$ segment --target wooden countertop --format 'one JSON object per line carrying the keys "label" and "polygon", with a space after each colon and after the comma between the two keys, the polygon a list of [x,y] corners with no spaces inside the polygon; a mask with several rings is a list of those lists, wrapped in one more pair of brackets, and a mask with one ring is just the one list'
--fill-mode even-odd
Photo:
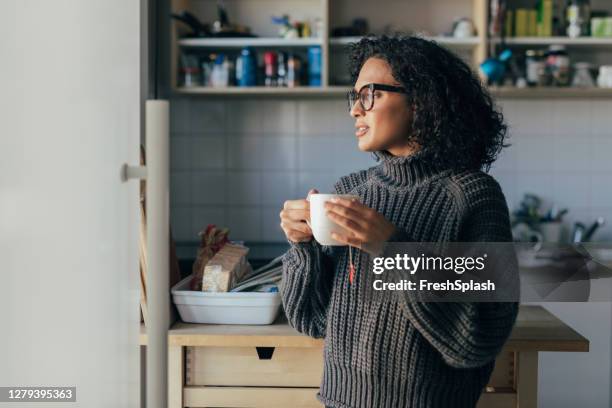
{"label": "wooden countertop", "polygon": [[[168,338],[169,345],[179,346],[250,347],[254,346],[269,347],[322,347],[324,341],[320,339],[314,339],[299,333],[289,326],[284,319],[278,319],[275,324],[262,326],[242,325],[221,325],[191,324],[180,322],[175,323],[169,331]],[[508,350],[523,351],[549,351],[584,352],[589,351],[589,340],[584,337],[541,306],[521,305],[517,321],[512,333],[504,348]],[[146,344],[146,334],[141,331],[141,343]]]}
{"label": "wooden countertop", "polygon": [[546,309],[540,306],[524,306],[520,306],[517,321],[509,339],[504,347],[509,350],[526,351],[574,351],[589,352],[589,340],[585,338]]}

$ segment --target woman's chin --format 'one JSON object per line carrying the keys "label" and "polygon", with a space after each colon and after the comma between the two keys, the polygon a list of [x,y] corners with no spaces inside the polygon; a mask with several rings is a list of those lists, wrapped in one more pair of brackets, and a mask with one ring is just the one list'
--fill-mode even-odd
{"label": "woman's chin", "polygon": [[368,152],[373,150],[373,147],[371,142],[367,137],[363,137],[358,139],[358,146],[359,150],[364,152]]}

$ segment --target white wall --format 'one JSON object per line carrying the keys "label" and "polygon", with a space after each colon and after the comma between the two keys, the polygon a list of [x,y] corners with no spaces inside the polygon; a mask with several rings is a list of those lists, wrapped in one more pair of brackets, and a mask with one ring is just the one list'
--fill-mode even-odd
{"label": "white wall", "polygon": [[[283,242],[284,238],[278,225],[278,214],[284,200],[304,196],[312,186],[326,192],[340,176],[354,170],[369,167],[375,163],[370,155],[357,150],[353,132],[353,122],[347,113],[345,101],[341,98],[296,100],[249,100],[181,98],[172,100],[172,216],[173,232],[178,240],[196,241],[198,230],[210,222],[229,226],[235,239],[263,242]],[[537,193],[547,200],[569,208],[568,223],[578,220],[589,223],[600,214],[610,221],[597,238],[612,241],[612,189],[610,183],[612,172],[612,101],[606,99],[594,100],[510,100],[501,101],[509,123],[512,147],[507,148],[491,172],[501,184],[511,208],[516,207],[525,192]]]}

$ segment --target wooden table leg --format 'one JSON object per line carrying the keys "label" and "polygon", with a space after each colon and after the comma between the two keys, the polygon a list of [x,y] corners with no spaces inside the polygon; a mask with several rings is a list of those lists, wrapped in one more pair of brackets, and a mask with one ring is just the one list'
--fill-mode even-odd
{"label": "wooden table leg", "polygon": [[517,385],[517,399],[519,408],[537,408],[538,401],[537,397],[538,385],[538,351],[519,351],[517,358],[518,362]]}
{"label": "wooden table leg", "polygon": [[184,347],[180,346],[168,346],[168,408],[183,408],[183,399],[184,377],[185,368],[184,365]]}

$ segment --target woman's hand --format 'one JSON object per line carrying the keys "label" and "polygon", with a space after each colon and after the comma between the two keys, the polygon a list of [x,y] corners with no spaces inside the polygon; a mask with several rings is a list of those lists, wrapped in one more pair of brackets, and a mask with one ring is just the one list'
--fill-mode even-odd
{"label": "woman's hand", "polygon": [[[313,236],[312,231],[306,222],[310,220],[310,208],[308,199],[302,199],[298,200],[289,200],[285,201],[283,208],[280,213],[280,225],[288,240],[295,242],[306,242],[311,240]],[[308,195],[319,192],[315,189],[311,189],[308,194]]]}
{"label": "woman's hand", "polygon": [[389,240],[395,231],[395,226],[384,217],[383,215],[354,199],[336,198],[325,203],[325,207],[328,211],[328,216],[335,222],[347,230],[350,235],[332,233],[332,237],[341,242],[361,249],[372,254],[377,254],[381,249],[383,244]]}

